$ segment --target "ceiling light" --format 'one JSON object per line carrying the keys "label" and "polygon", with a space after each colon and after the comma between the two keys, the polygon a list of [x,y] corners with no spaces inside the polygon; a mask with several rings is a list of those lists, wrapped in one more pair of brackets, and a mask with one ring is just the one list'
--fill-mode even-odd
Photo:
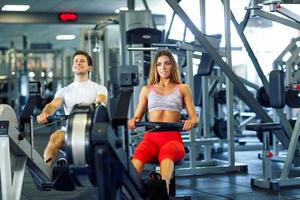
{"label": "ceiling light", "polygon": [[2,7],[2,11],[26,11],[31,7],[28,5],[5,5]]}
{"label": "ceiling light", "polygon": [[56,38],[56,40],[74,40],[76,36],[74,35],[57,35]]}
{"label": "ceiling light", "polygon": [[35,73],[33,72],[29,72],[28,76],[29,74],[29,78],[30,76],[31,78],[35,77]]}
{"label": "ceiling light", "polygon": [[95,43],[95,48],[94,46],[93,52],[100,52],[101,48],[99,44],[97,43]]}
{"label": "ceiling light", "polygon": [[51,78],[53,77],[53,72],[49,71],[51,72],[48,72],[48,77]]}
{"label": "ceiling light", "polygon": [[129,9],[126,7],[121,7],[117,9],[116,8],[115,13],[119,13],[121,11],[127,11]]}

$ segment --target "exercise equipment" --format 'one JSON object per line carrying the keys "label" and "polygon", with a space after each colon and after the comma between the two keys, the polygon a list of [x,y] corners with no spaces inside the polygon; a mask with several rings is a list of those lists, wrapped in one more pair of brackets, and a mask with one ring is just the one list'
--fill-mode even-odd
{"label": "exercise equipment", "polygon": [[[26,164],[29,169],[35,173],[36,177],[39,177],[43,189],[46,190],[52,187],[52,169],[46,165],[43,159],[35,149],[34,147],[33,120],[32,115],[35,104],[42,96],[41,84],[37,82],[33,82],[29,84],[29,96],[24,109],[20,117],[20,124],[14,110],[9,105],[1,104],[0,107],[0,154],[1,160],[0,164],[1,172],[1,183],[2,199],[8,200],[13,199],[19,199],[20,200]],[[13,169],[12,166],[16,166]]]}
{"label": "exercise equipment", "polygon": [[[202,76],[206,76],[211,74],[213,70],[214,62],[214,61],[208,53],[202,53],[201,58],[201,59],[198,69],[197,74]],[[221,40],[222,35],[218,35]]]}
{"label": "exercise equipment", "polygon": [[261,106],[266,107],[270,107],[270,99],[266,91],[265,87],[260,87],[257,91],[256,95],[256,99],[259,103]]}
{"label": "exercise equipment", "polygon": [[224,105],[226,104],[226,90],[224,89],[217,91],[214,93],[214,99],[216,103]]}
{"label": "exercise equipment", "polygon": [[271,159],[273,156],[270,146],[271,139],[270,135],[271,131],[281,130],[282,128],[280,124],[276,123],[261,123],[259,124],[252,124],[246,125],[246,130],[250,130],[258,132],[257,133],[257,135],[262,135],[263,139],[262,160],[262,166],[263,170],[262,177],[260,178],[251,178],[251,185],[252,187],[256,186],[260,187],[267,188],[274,190],[279,190],[279,183],[277,182],[273,182],[272,172]]}
{"label": "exercise equipment", "polygon": [[294,108],[299,108],[300,106],[300,101],[299,92],[300,94],[299,90],[294,89],[290,88],[288,88],[285,93],[285,97],[286,103],[289,107]]}
{"label": "exercise equipment", "polygon": [[[297,120],[295,124],[291,138],[288,147],[288,151],[284,163],[283,169],[279,178],[273,178],[272,173],[271,158],[273,157],[273,153],[270,150],[270,132],[282,131],[283,128],[281,124],[277,123],[266,123],[250,124],[246,125],[246,130],[252,130],[257,132],[257,134],[262,134],[263,140],[262,161],[263,159],[263,170],[262,177],[254,178],[251,179],[251,186],[263,188],[278,191],[280,187],[296,185],[300,185],[300,177],[289,178],[288,175],[291,168],[292,162],[294,161],[296,148],[298,144],[298,140],[300,132],[300,112],[298,112]],[[282,72],[277,70],[270,73],[270,82],[272,79],[272,84],[270,84],[270,94],[271,98],[270,105],[274,108],[283,108],[285,99],[284,96],[283,77]]]}
{"label": "exercise equipment", "polygon": [[[68,164],[60,161],[53,169],[46,164],[43,159],[34,148],[33,127],[32,113],[34,108],[34,104],[42,97],[41,83],[30,83],[30,94],[25,109],[28,113],[24,111],[20,118],[21,123],[19,124],[15,113],[11,106],[0,104],[0,156],[3,162],[0,162],[1,174],[1,185],[2,199],[8,200],[13,199],[20,199],[21,195],[24,175],[26,164],[38,189],[43,191],[47,190],[56,189],[67,191],[74,190],[76,186],[99,185],[98,192],[99,199],[120,199],[121,195],[127,199],[142,199],[143,187],[142,181],[129,160],[126,153],[122,148],[121,141],[117,138],[108,121],[107,110],[103,105],[98,106],[94,105],[88,106],[81,105],[75,106],[75,110],[69,117],[66,142],[66,153],[68,160]],[[95,116],[103,114],[107,116]],[[66,182],[60,182],[62,178]],[[29,134],[30,141],[27,140]],[[76,149],[71,147],[76,145]],[[127,192],[123,194],[125,189]],[[73,134],[80,134],[75,136]]]}
{"label": "exercise equipment", "polygon": [[[76,184],[80,186],[92,185],[98,187],[98,199],[144,199],[144,185],[139,175],[136,171],[128,157],[127,153],[123,148],[123,139],[116,134],[116,129],[126,121],[127,122],[128,106],[131,93],[129,92],[122,95],[118,98],[118,102],[116,108],[121,108],[120,112],[115,111],[117,114],[117,120],[113,114],[111,122],[114,122],[114,128],[110,123],[108,113],[103,105],[96,107],[93,105],[88,106],[78,105],[74,107],[70,115],[67,129],[66,146],[66,153],[69,166],[68,167],[71,172]],[[124,107],[127,109],[124,113]],[[96,120],[101,118],[105,120]]]}
{"label": "exercise equipment", "polygon": [[[269,136],[269,144],[267,145],[272,146],[273,146],[273,132],[271,130],[267,133],[269,134],[268,138]],[[256,136],[261,143],[264,143],[264,137],[262,133],[258,132],[256,132]],[[264,122],[260,121],[259,124],[263,123]]]}
{"label": "exercise equipment", "polygon": [[285,98],[284,89],[285,91],[284,82],[284,72],[281,70],[274,70],[270,72],[269,80],[270,82],[270,97],[273,97],[271,98],[270,99],[270,103],[271,107],[278,109],[283,108],[285,105]]}
{"label": "exercise equipment", "polygon": [[227,123],[225,119],[223,118],[219,118],[221,119],[215,119],[215,122],[212,128],[216,136],[217,137],[221,139],[226,139],[227,137]]}
{"label": "exercise equipment", "polygon": [[[213,132],[215,133],[215,136],[221,139],[227,139],[227,119],[225,118],[218,118],[220,119],[215,118],[214,123],[212,127]],[[233,122],[234,120],[234,132],[238,132],[240,127],[239,128],[240,123],[238,118],[237,115],[234,115]]]}
{"label": "exercise equipment", "polygon": [[[182,131],[183,125],[182,123],[174,122],[155,122],[141,121],[136,124],[136,127],[145,127],[147,132],[158,131]],[[173,175],[170,181],[169,194],[169,195],[173,197],[176,196],[176,181],[175,177],[176,171],[174,167],[174,170]],[[182,160],[174,163],[175,165],[179,165],[182,164],[183,161]],[[159,162],[157,161],[149,163],[152,164],[159,165]],[[190,197],[186,196],[185,195],[184,199],[190,199]]]}
{"label": "exercise equipment", "polygon": [[155,122],[141,121],[143,122],[138,122],[136,125],[136,127],[142,127],[144,126],[148,129],[146,130],[157,131],[163,130],[168,131],[182,131],[183,125],[182,123],[176,122]]}

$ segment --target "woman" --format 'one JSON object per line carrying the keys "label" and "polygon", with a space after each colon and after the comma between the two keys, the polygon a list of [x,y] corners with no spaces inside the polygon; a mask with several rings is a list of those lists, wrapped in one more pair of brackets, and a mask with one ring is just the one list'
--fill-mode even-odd
{"label": "woman", "polygon": [[[189,119],[183,121],[183,130],[187,131],[197,126],[198,120],[195,109],[191,90],[189,86],[181,82],[178,68],[175,60],[173,56],[170,52],[165,50],[160,52],[154,57],[150,71],[149,84],[142,88],[139,98],[139,102],[134,117],[128,121],[128,126],[131,130],[136,128],[136,123],[140,121],[147,110],[148,110],[148,120],[151,122],[179,122],[182,108],[185,107],[189,116]],[[174,169],[174,162],[183,159],[185,154],[183,142],[179,131],[166,131],[162,132],[146,132],[143,139],[139,144],[136,149],[132,159],[132,162],[138,173],[142,173],[145,163],[157,160],[160,162],[160,170],[161,178],[167,182],[167,191],[169,191],[169,185]]]}

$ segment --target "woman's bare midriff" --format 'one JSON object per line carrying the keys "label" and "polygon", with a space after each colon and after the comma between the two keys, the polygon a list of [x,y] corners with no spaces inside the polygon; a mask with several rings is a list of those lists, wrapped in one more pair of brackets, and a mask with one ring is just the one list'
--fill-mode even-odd
{"label": "woman's bare midriff", "polygon": [[180,117],[180,113],[176,112],[177,111],[163,110],[156,110],[158,111],[154,111],[150,112],[148,117],[150,122],[179,122]]}

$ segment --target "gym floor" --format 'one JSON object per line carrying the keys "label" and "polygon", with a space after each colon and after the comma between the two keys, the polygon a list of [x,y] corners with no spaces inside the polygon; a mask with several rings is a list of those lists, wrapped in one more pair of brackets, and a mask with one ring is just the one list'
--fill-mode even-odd
{"label": "gym floor", "polygon": [[[183,177],[176,177],[177,189],[177,194],[180,196],[189,195],[196,200],[221,200],[230,199],[249,200],[255,199],[259,200],[262,199],[266,200],[293,199],[300,199],[300,186],[296,187],[281,188],[279,193],[269,191],[250,187],[250,181],[251,177],[257,177],[262,173],[261,162],[262,161],[257,158],[259,151],[238,151],[236,154],[236,161],[248,165],[248,173],[235,173],[203,175],[199,175]],[[53,190],[51,191],[44,191],[42,192],[37,190],[31,177],[26,169],[26,171],[24,179],[21,200],[34,200],[53,199],[57,200],[82,199],[97,199],[97,193],[95,188],[79,188],[75,191],[71,192],[62,192]],[[49,129],[40,129],[38,133],[35,133],[35,141],[36,149],[40,152],[42,152],[48,140]],[[283,163],[275,162],[272,163],[275,176],[279,176]],[[291,175],[300,175],[300,171],[293,171]],[[222,154],[221,157],[226,157],[226,154]]]}

